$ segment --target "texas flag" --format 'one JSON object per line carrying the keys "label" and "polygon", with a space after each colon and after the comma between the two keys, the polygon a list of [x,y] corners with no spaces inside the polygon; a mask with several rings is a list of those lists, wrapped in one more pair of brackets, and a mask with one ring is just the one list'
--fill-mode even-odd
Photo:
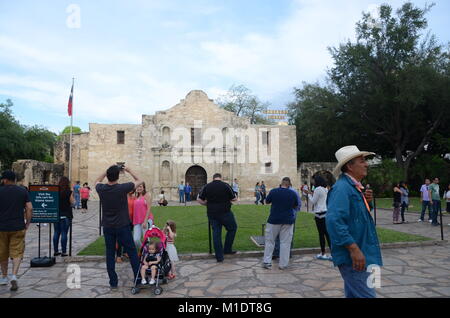
{"label": "texas flag", "polygon": [[71,90],[71,91],[68,103],[68,115],[71,116],[72,116],[72,110],[73,94],[73,84]]}

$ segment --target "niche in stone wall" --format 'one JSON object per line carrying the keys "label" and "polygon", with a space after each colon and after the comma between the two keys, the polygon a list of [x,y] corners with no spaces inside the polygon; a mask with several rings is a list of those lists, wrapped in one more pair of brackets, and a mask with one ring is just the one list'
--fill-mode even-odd
{"label": "niche in stone wall", "polygon": [[170,164],[169,161],[163,161],[161,168],[160,179],[160,183],[164,186],[169,186],[171,178],[170,168]]}
{"label": "niche in stone wall", "polygon": [[166,127],[163,128],[162,133],[162,145],[165,146],[169,146],[170,144],[170,128],[166,126]]}
{"label": "niche in stone wall", "polygon": [[222,178],[224,182],[229,182],[231,179],[231,164],[226,161],[224,161],[222,165]]}

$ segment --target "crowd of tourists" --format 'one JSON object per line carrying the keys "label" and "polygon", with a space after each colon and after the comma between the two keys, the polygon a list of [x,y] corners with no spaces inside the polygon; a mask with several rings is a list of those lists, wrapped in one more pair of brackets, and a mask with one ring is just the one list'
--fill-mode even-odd
{"label": "crowd of tourists", "polygon": [[[332,174],[339,177],[332,187],[321,175],[314,176],[314,186],[310,189],[305,182],[298,192],[293,186],[289,177],[284,177],[279,186],[268,191],[263,181],[255,183],[255,204],[270,204],[270,211],[264,233],[264,254],[261,267],[271,270],[273,259],[279,259],[278,268],[284,270],[289,267],[297,215],[304,201],[312,204],[321,252],[315,257],[320,260],[331,261],[338,268],[344,281],[346,297],[376,297],[375,289],[366,283],[371,273],[366,269],[370,266],[383,266],[379,242],[373,219],[373,193],[369,186],[361,183],[368,173],[368,163],[366,158],[375,154],[360,150],[355,146],[347,146],[338,150],[335,155],[338,162]],[[145,233],[155,227],[152,209],[152,199],[142,179],[128,167],[113,164],[95,180],[94,187],[101,201],[103,214],[102,222],[106,252],[106,265],[110,287],[114,290],[118,285],[118,277],[115,268],[116,262],[129,261],[134,274],[134,279],[142,284],[155,284],[152,266],[159,258],[141,260],[137,254],[144,245],[150,252],[154,250],[154,244],[143,240]],[[32,209],[28,192],[25,188],[16,185],[16,177],[13,171],[4,171],[1,177],[0,200],[0,259],[2,273],[0,285],[11,284],[11,291],[18,290],[17,273],[24,254],[26,232],[31,223]],[[214,252],[217,262],[222,263],[225,257],[236,253],[233,246],[238,226],[231,208],[240,196],[239,181],[234,178],[231,185],[222,181],[221,173],[215,173],[212,181],[201,189],[196,199],[202,205],[206,206],[207,217],[212,227]],[[87,213],[91,189],[86,182],[81,186],[78,180],[72,188],[69,178],[62,177],[59,182],[59,221],[53,224],[55,231],[53,236],[54,256],[67,256],[68,231],[72,223],[74,209],[81,209],[81,213]],[[432,225],[439,225],[437,217],[441,204],[439,178],[434,178],[432,183],[428,178],[420,189],[422,206],[419,222],[424,222],[425,212],[429,210],[429,220]],[[394,185],[393,220],[395,224],[406,222],[405,213],[409,206],[409,188],[404,181]],[[168,279],[175,278],[175,263],[178,259],[175,245],[176,223],[168,219],[162,231],[167,239],[169,256],[173,265]],[[179,202],[183,203],[191,201],[192,187],[187,183],[178,185]],[[446,211],[450,213],[450,185],[443,192],[443,198],[447,203]],[[128,173],[135,181],[122,184],[118,182],[120,174]],[[168,205],[162,190],[157,200],[159,205]],[[151,278],[147,283],[141,268],[152,270]],[[7,276],[9,258],[13,262],[12,277]],[[226,230],[225,240],[222,244],[222,227]],[[331,255],[327,255],[327,245]]]}

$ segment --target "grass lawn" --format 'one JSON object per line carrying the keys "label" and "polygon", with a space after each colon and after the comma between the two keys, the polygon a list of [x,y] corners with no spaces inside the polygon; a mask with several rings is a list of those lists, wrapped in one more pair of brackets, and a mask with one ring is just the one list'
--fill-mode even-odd
{"label": "grass lawn", "polygon": [[[206,214],[206,208],[201,206],[191,206],[185,207],[174,206],[172,207],[153,207],[152,210],[155,217],[155,224],[162,228],[166,221],[170,219],[175,221],[177,225],[177,237],[175,243],[179,254],[194,253],[203,253],[209,251],[208,238],[208,224]],[[232,209],[236,218],[238,229],[234,243],[233,248],[240,251],[250,251],[260,249],[250,240],[250,236],[262,234],[262,224],[266,223],[269,212],[270,206],[242,205],[235,205]],[[294,248],[319,247],[319,242],[313,213],[305,213],[303,212],[298,214],[294,239]],[[377,229],[381,243],[393,242],[414,241],[421,241],[430,240],[429,238],[408,234],[386,229],[378,228]],[[103,236],[98,239],[79,253],[78,255],[105,255]],[[227,232],[223,229],[223,238]]]}
{"label": "grass lawn", "polygon": [[[415,212],[420,213],[422,208],[422,204],[419,197],[410,197],[409,200],[410,204],[409,205],[408,211],[411,212]],[[393,206],[393,199],[391,198],[377,198],[376,201],[377,208],[389,209],[393,209],[392,204]],[[444,200],[441,200],[441,202],[442,212],[445,213],[445,204],[446,204]],[[426,212],[427,214],[428,212],[428,207]]]}

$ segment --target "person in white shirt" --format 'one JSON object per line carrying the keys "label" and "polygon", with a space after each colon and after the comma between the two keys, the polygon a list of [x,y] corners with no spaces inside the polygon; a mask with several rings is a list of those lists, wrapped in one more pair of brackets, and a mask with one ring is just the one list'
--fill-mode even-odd
{"label": "person in white shirt", "polygon": [[[446,202],[446,212],[449,213],[450,213],[450,184],[449,184],[446,191],[445,190],[443,198]],[[449,225],[450,227],[450,224],[448,224]]]}
{"label": "person in white shirt", "polygon": [[321,249],[321,253],[316,256],[317,259],[324,260],[332,260],[332,256],[327,256],[325,252],[325,238],[328,243],[329,248],[331,249],[330,239],[328,233],[326,229],[326,225],[325,220],[327,209],[327,184],[323,177],[319,176],[314,176],[314,182],[315,188],[314,192],[309,192],[309,199],[313,205],[313,211],[315,214],[315,221],[318,229],[320,245]]}

